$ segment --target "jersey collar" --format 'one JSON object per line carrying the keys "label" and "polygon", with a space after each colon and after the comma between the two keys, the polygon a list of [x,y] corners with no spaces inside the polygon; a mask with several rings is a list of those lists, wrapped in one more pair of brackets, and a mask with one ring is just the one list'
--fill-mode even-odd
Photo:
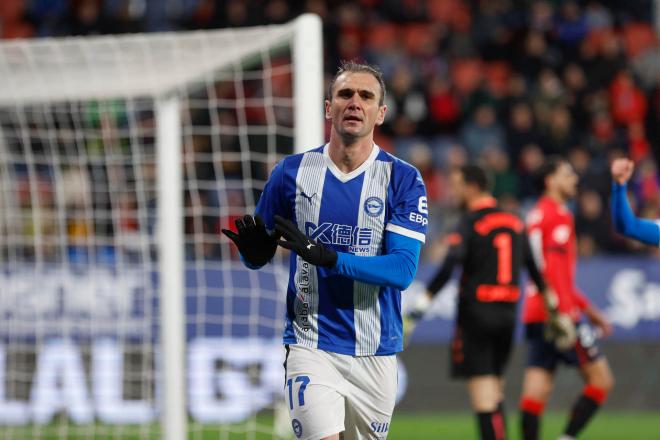
{"label": "jersey collar", "polygon": [[469,208],[470,211],[477,211],[483,209],[495,207],[497,203],[496,199],[492,197],[486,197],[470,205]]}
{"label": "jersey collar", "polygon": [[363,164],[362,164],[357,168],[349,173],[345,173],[341,171],[331,159],[328,152],[329,144],[326,144],[323,149],[323,157],[327,166],[330,171],[337,179],[343,183],[345,183],[356,177],[365,171],[374,162],[380,151],[380,148],[374,143],[370,154]]}

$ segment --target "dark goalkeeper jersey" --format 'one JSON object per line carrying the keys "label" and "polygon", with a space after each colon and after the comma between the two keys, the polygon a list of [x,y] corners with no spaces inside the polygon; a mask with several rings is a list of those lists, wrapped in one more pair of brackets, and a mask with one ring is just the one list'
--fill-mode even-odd
{"label": "dark goalkeeper jersey", "polygon": [[523,221],[516,215],[497,208],[495,199],[488,198],[464,215],[455,232],[447,237],[450,247],[444,263],[428,286],[428,290],[434,293],[441,289],[451,276],[453,268],[459,264],[463,267],[459,291],[459,319],[476,320],[485,325],[492,324],[496,326],[515,323],[516,305],[520,297],[519,277],[521,268],[524,264],[537,285],[543,290],[545,286],[529,249]]}

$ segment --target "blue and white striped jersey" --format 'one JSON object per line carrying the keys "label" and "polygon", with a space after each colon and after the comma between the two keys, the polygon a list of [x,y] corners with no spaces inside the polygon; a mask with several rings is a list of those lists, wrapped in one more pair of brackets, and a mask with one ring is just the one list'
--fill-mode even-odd
{"label": "blue and white striped jersey", "polygon": [[[299,229],[315,240],[338,251],[363,256],[377,256],[385,253],[384,236],[387,231],[424,242],[428,221],[428,212],[425,186],[419,172],[411,165],[381,150],[375,145],[369,158],[357,169],[349,173],[342,173],[329,157],[326,145],[301,154],[289,156],[275,167],[259,201],[256,212],[262,216],[268,229],[274,229],[274,215],[278,214],[295,222]],[[284,344],[299,344],[337,353],[361,356],[370,355],[389,355],[402,350],[401,294],[398,289],[359,282],[339,274],[333,269],[320,268],[311,265],[292,253],[290,264],[290,275],[287,292],[287,311],[284,334]]]}

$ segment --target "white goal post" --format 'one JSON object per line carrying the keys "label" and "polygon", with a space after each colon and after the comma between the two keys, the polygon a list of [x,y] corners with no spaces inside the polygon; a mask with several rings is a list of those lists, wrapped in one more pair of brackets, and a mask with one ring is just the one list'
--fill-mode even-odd
{"label": "white goal post", "polygon": [[[98,435],[173,439],[202,438],[206,428],[191,429],[187,423],[241,421],[242,415],[222,419],[190,408],[190,403],[201,405],[191,388],[201,380],[188,370],[203,358],[213,371],[213,345],[203,344],[214,334],[220,347],[236,338],[245,338],[247,351],[254,351],[263,335],[279,337],[284,316],[272,317],[271,312],[284,313],[284,293],[259,274],[243,272],[232,248],[218,234],[221,225],[252,209],[270,167],[284,155],[323,144],[323,77],[321,21],[316,15],[304,14],[289,24],[240,29],[77,38],[0,41],[0,314],[0,413],[0,437],[8,439],[29,436],[93,438]],[[269,400],[254,390],[242,398],[247,408],[259,409]],[[265,429],[253,417],[244,427],[247,439]],[[160,427],[153,431],[154,416],[160,419]]]}

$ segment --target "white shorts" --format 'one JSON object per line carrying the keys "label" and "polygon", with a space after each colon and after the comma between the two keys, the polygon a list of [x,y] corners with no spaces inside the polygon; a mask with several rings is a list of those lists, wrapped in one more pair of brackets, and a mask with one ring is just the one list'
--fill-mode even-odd
{"label": "white shorts", "polygon": [[312,349],[299,345],[290,345],[286,363],[285,401],[288,407],[293,431],[297,438],[303,440],[317,440],[336,433],[344,432],[343,440],[376,439],[387,439],[397,391],[397,363],[396,356],[372,356],[356,357]]}

